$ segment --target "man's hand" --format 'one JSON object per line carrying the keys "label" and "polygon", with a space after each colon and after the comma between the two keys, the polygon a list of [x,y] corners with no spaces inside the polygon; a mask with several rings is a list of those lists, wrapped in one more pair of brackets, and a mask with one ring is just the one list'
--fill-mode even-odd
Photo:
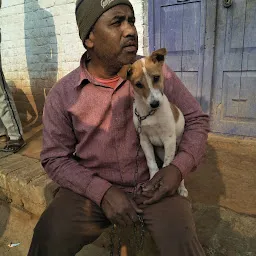
{"label": "man's hand", "polygon": [[101,206],[107,218],[114,224],[123,226],[130,225],[134,222],[134,223],[138,221],[138,217],[137,214],[141,214],[143,211],[139,209],[135,202],[130,198],[122,191],[116,187],[112,186],[106,193],[103,198],[102,201]]}
{"label": "man's hand", "polygon": [[169,166],[163,168],[157,172],[153,178],[143,185],[142,191],[142,195],[143,195],[150,198],[142,203],[147,204],[152,204],[162,199],[163,197],[168,196],[175,194],[179,186],[182,179],[182,176],[180,171],[177,167],[173,165],[169,165]]}

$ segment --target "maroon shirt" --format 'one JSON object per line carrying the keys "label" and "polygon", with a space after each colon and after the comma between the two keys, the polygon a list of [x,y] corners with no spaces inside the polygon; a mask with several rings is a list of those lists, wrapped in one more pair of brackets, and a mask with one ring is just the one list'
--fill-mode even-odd
{"label": "maroon shirt", "polygon": [[[59,185],[70,189],[90,199],[99,205],[105,193],[113,184],[128,192],[132,192],[135,183],[142,183],[149,179],[149,173],[145,157],[141,147],[137,157],[138,169],[136,163],[137,148],[139,144],[133,122],[133,91],[129,81],[119,79],[118,86],[114,89],[99,83],[87,72],[85,65],[85,54],[81,60],[80,66],[62,79],[52,88],[46,100],[43,118],[43,149],[41,153],[42,164],[49,176]],[[163,68],[165,79],[165,87],[164,91],[169,100],[178,106],[185,116],[185,131],[176,156],[172,163],[179,168],[184,177],[197,167],[205,152],[207,135],[209,129],[208,116],[203,113],[198,103],[175,74],[165,64]]]}

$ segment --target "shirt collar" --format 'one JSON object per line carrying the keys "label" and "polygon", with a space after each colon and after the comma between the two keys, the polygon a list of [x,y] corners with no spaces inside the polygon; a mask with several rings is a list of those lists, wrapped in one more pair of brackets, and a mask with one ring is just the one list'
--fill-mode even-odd
{"label": "shirt collar", "polygon": [[82,85],[86,85],[88,83],[94,83],[95,81],[91,74],[89,73],[87,69],[86,64],[89,60],[89,57],[86,51],[82,56],[80,61],[79,74],[79,78],[78,82],[74,84],[75,89],[76,88]]}
{"label": "shirt collar", "polygon": [[[83,86],[89,83],[92,83],[97,85],[101,85],[100,83],[95,80],[93,76],[89,73],[87,69],[86,64],[90,59],[89,54],[88,56],[87,50],[82,56],[80,61],[79,74],[79,80],[78,82],[74,84],[75,89],[76,88],[83,85]],[[137,58],[135,59],[139,59],[143,57],[144,56],[137,55]],[[121,77],[120,80],[122,80],[124,81]]]}
{"label": "shirt collar", "polygon": [[[90,59],[90,58],[87,52],[85,52],[82,56],[80,61],[79,74],[79,81],[73,85],[75,86],[73,87],[77,88],[81,86],[85,86],[86,84],[91,83],[95,85],[97,85],[105,87],[105,85],[104,85],[99,82],[89,73],[87,69],[86,64]],[[120,80],[119,84],[120,84],[124,81],[120,76]]]}

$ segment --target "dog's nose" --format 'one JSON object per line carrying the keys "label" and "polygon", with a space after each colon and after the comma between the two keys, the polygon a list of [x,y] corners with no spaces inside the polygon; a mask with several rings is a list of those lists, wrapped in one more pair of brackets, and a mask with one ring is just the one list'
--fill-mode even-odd
{"label": "dog's nose", "polygon": [[152,108],[156,108],[159,107],[159,101],[156,101],[156,100],[152,102],[151,101],[150,105]]}

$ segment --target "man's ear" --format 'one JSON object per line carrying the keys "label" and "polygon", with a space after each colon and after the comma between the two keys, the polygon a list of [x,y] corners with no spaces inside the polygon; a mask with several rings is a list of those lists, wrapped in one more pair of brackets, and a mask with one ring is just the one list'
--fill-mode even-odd
{"label": "man's ear", "polygon": [[89,35],[85,40],[84,44],[86,48],[86,49],[90,49],[93,48],[94,44],[94,35],[92,31],[89,33]]}
{"label": "man's ear", "polygon": [[162,48],[160,49],[159,49],[155,51],[151,54],[150,58],[154,63],[158,62],[162,64],[163,64],[163,63],[165,60],[165,56],[167,53],[167,52],[166,48]]}
{"label": "man's ear", "polygon": [[125,80],[129,80],[131,77],[132,73],[132,69],[131,65],[124,65],[118,73],[119,76]]}

